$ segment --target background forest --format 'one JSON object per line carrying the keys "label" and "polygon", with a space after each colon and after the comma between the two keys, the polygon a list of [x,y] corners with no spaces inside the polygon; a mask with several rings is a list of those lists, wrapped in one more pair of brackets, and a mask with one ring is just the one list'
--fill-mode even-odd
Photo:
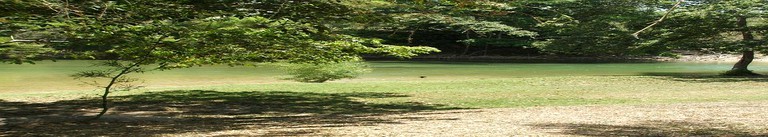
{"label": "background forest", "polygon": [[[349,60],[360,54],[370,58],[385,55],[407,57],[441,50],[431,56],[519,56],[604,57],[658,56],[677,57],[680,51],[706,53],[739,53],[745,56],[734,67],[735,72],[745,72],[756,51],[764,50],[766,29],[765,2],[758,0],[730,1],[712,0],[518,0],[511,1],[499,0],[300,0],[293,1],[273,0],[242,1],[238,0],[204,1],[191,0],[175,1],[150,0],[130,1],[80,1],[76,0],[42,1],[26,1],[13,0],[0,2],[0,33],[3,43],[0,47],[0,56],[4,61],[20,63],[32,59],[57,58],[124,59],[156,48],[135,49],[140,45],[153,41],[186,45],[168,49],[171,54],[191,47],[204,50],[166,62],[181,67],[199,64],[221,63],[238,64],[239,60],[258,61],[291,60],[300,62],[309,60],[334,61]],[[247,33],[252,29],[269,29],[268,33],[260,34]],[[192,56],[207,59],[186,62],[179,59]],[[245,56],[205,56],[213,53],[220,54],[249,54]],[[305,45],[320,45],[336,48],[320,49]],[[251,47],[231,47],[232,43],[247,45]],[[282,53],[274,52],[287,48],[292,49]],[[204,48],[194,46],[209,45]]]}
{"label": "background forest", "polygon": [[[104,23],[108,20],[121,19],[125,22],[134,21],[165,20],[170,19],[178,21],[206,18],[247,17],[262,17],[274,20],[286,20],[308,25],[320,32],[350,35],[362,38],[376,38],[387,44],[398,45],[435,47],[443,51],[439,55],[484,56],[518,56],[541,55],[576,56],[603,56],[672,55],[670,51],[680,49],[713,52],[740,52],[744,44],[738,34],[742,28],[754,33],[751,41],[759,41],[765,33],[764,3],[756,0],[734,2],[730,1],[696,0],[685,2],[664,21],[635,38],[630,34],[652,23],[659,18],[677,2],[673,0],[522,0],[509,1],[429,0],[378,0],[374,1],[362,0],[301,0],[293,1],[271,0],[249,1],[226,0],[218,2],[187,0],[183,1],[162,1],[152,0],[134,1],[37,1],[12,1],[2,1],[0,24],[4,41],[8,41],[10,35],[20,39],[72,40],[61,27],[76,18],[97,18],[92,22]],[[88,44],[71,42],[68,46],[45,46],[56,50],[81,51],[109,51],[109,46],[84,46]],[[25,51],[24,46],[5,43],[1,54],[6,58],[22,58],[18,51]],[[133,10],[124,8],[137,3],[153,3]],[[744,27],[738,24],[742,17],[747,23]]]}

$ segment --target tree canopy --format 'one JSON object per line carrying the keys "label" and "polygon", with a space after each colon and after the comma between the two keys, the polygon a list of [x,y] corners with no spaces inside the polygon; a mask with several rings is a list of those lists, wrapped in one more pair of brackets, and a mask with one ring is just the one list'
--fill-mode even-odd
{"label": "tree canopy", "polygon": [[[3,1],[0,35],[33,40],[54,41],[66,39],[68,43],[5,43],[1,49],[5,61],[21,62],[25,59],[53,57],[71,57],[114,58],[118,56],[105,51],[115,50],[118,45],[100,46],[95,39],[114,39],[89,36],[72,36],[78,34],[101,36],[104,32],[144,25],[158,27],[167,26],[164,34],[174,41],[196,40],[209,41],[201,44],[214,45],[214,43],[237,42],[239,46],[247,42],[230,39],[226,41],[210,41],[204,39],[219,39],[215,37],[206,37],[193,30],[211,30],[204,32],[227,33],[231,36],[243,36],[236,32],[204,27],[205,23],[230,25],[241,20],[263,20],[260,26],[269,26],[268,30],[287,32],[285,37],[276,35],[260,44],[275,42],[306,42],[301,44],[293,43],[283,43],[278,45],[287,46],[320,44],[325,45],[342,44],[344,40],[364,46],[357,53],[344,55],[374,54],[413,55],[393,53],[397,49],[387,49],[385,45],[422,45],[442,49],[446,55],[547,55],[570,56],[608,56],[667,55],[672,50],[698,50],[729,53],[742,50],[734,35],[724,36],[719,32],[732,32],[739,27],[737,16],[745,16],[750,30],[759,31],[764,30],[763,1],[753,1],[687,0],[665,20],[636,38],[632,38],[632,32],[642,29],[668,11],[678,1],[666,0],[529,0],[507,1],[478,1],[456,0],[422,1],[305,0],[301,1],[264,0],[254,1],[233,0],[219,1],[165,1],[157,0],[119,1]],[[283,57],[270,53],[277,60],[298,57]],[[755,39],[761,39],[762,32],[755,32]],[[147,30],[159,35],[163,31]],[[249,43],[252,51],[256,43]],[[236,28],[249,28],[246,24]],[[323,58],[333,60],[340,57]],[[252,31],[260,28],[251,26]],[[315,55],[328,52],[316,52]]]}
{"label": "tree canopy", "polygon": [[[117,58],[121,60],[135,60],[139,57],[146,58],[154,58],[144,62],[167,64],[177,67],[214,63],[231,63],[241,61],[273,61],[278,60],[301,61],[334,61],[347,60],[363,53],[382,54],[404,57],[436,51],[426,47],[408,47],[385,45],[376,40],[335,33],[324,24],[319,23],[336,18],[342,18],[355,10],[346,8],[344,4],[331,1],[262,1],[258,2],[246,1],[225,1],[212,3],[203,1],[169,1],[143,0],[141,1],[36,1],[31,2],[13,1],[5,1],[3,12],[10,15],[4,15],[2,25],[5,35],[16,35],[30,33],[48,39],[56,38],[68,41],[64,43],[44,43],[48,41],[37,41],[41,46],[74,55],[95,58]],[[310,12],[314,9],[336,9]],[[20,37],[24,39],[36,39],[39,37]]]}
{"label": "tree canopy", "polygon": [[755,51],[765,51],[766,42],[763,38],[768,30],[768,24],[764,23],[768,13],[765,12],[767,2],[759,0],[727,1],[716,0],[690,0],[683,4],[677,13],[672,15],[663,25],[656,30],[649,42],[658,47],[662,47],[670,49],[679,49],[703,51],[708,52],[731,53],[741,53],[743,56],[741,60],[735,64],[733,68],[729,73],[734,75],[755,74],[748,70],[748,66],[752,61],[754,57]]}

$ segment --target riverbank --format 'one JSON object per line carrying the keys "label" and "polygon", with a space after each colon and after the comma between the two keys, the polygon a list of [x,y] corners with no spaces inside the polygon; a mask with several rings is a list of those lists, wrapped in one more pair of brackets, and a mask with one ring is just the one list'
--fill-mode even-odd
{"label": "riverbank", "polygon": [[[740,60],[741,55],[737,54],[686,54],[675,57],[647,56],[613,56],[591,57],[561,56],[456,56],[434,55],[420,56],[407,59],[414,61],[447,61],[470,62],[497,62],[520,63],[640,63],[663,62],[683,62],[706,63],[734,63]],[[396,60],[402,60],[398,58],[366,56],[365,59],[371,61]],[[753,62],[768,62],[768,56],[761,54],[756,54]]]}
{"label": "riverbank", "polygon": [[[735,54],[695,54],[693,55],[683,55],[678,58],[661,58],[657,59],[660,61],[671,62],[716,62],[720,63],[721,62],[723,63],[730,62],[734,63],[739,61],[741,59],[741,55]],[[762,54],[756,54],[754,59],[753,62],[768,62],[768,57]]]}

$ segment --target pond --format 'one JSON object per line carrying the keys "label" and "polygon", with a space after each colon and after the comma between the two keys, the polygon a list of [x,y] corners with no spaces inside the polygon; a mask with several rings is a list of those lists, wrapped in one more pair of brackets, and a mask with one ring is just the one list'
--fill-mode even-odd
{"label": "pond", "polygon": [[[500,63],[466,62],[409,61],[374,61],[370,62],[373,72],[366,74],[357,79],[337,81],[344,82],[391,81],[414,80],[456,80],[489,79],[527,77],[572,76],[595,75],[600,76],[623,75],[687,74],[717,74],[729,69],[732,64],[728,63]],[[223,65],[217,65],[165,71],[154,71],[134,76],[142,79],[142,84],[151,87],[171,87],[194,86],[238,84],[252,84],[290,82],[283,79],[281,71],[273,67],[265,66],[245,66],[231,67]],[[83,80],[76,80],[68,76],[80,70],[92,69],[91,64],[95,61],[71,60],[61,60],[56,62],[46,61],[41,61],[34,65],[30,64],[19,65],[11,64],[0,64],[0,92],[42,92],[68,90],[78,90],[95,89],[90,85],[84,84]],[[768,63],[755,63],[750,68],[758,73],[768,71]]]}

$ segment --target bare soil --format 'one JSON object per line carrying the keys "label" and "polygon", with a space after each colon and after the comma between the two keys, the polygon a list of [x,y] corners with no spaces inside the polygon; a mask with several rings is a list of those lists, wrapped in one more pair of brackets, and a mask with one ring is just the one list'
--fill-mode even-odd
{"label": "bare soil", "polygon": [[[143,105],[134,104],[129,107],[117,107],[101,120],[83,122],[86,116],[95,114],[99,109],[75,109],[81,104],[5,104],[13,107],[6,107],[0,114],[0,136],[768,136],[768,101],[756,102],[730,102],[630,105],[571,106],[485,109],[439,110],[404,112],[371,110],[368,106],[348,106],[365,108],[349,108],[350,113],[333,113],[334,114],[292,112],[288,113],[274,113],[288,111],[281,108],[261,108],[265,110],[246,109],[236,103],[218,104],[193,104],[185,106],[175,106],[183,104],[168,104],[147,102]],[[370,111],[373,113],[352,113],[350,112]],[[302,110],[297,108],[285,108],[292,110]]]}
{"label": "bare soil", "polygon": [[374,126],[354,126],[330,128],[321,130],[325,135],[340,136],[768,136],[768,102],[739,102],[737,103],[703,103],[625,106],[578,106],[556,107],[510,108],[468,110],[428,112],[385,116],[386,119],[393,119],[395,124],[382,124]]}

